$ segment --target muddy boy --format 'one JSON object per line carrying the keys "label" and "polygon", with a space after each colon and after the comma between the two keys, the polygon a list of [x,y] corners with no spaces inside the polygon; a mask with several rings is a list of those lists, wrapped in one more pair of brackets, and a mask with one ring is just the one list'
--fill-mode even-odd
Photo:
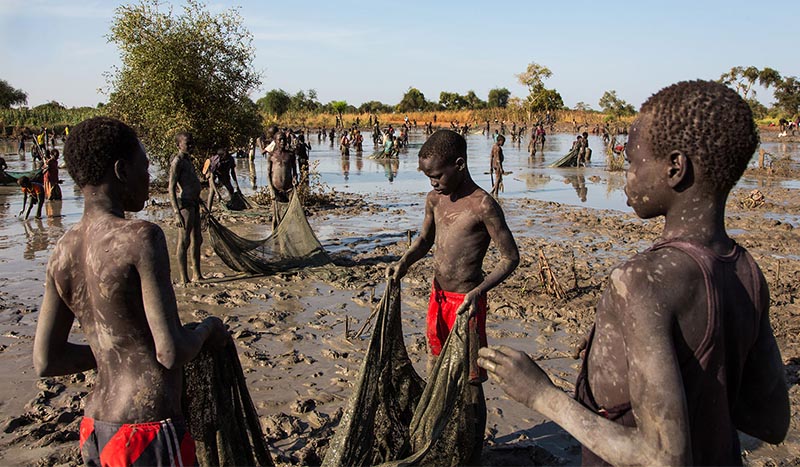
{"label": "muddy boy", "polygon": [[[420,235],[398,262],[387,268],[387,275],[398,281],[406,274],[409,267],[424,257],[434,247],[434,274],[427,319],[427,336],[430,352],[429,371],[439,354],[458,314],[468,311],[476,316],[480,341],[486,346],[485,326],[487,305],[487,293],[510,275],[520,262],[516,243],[506,223],[502,209],[491,195],[479,187],[471,178],[467,165],[466,141],[462,136],[452,130],[439,130],[429,137],[419,152],[419,168],[429,179],[433,189],[426,197],[424,218]],[[476,426],[476,450],[473,454],[473,464],[479,461],[486,419],[486,409],[482,386],[478,383],[471,386],[471,402],[477,415]],[[500,259],[489,274],[485,276],[481,265],[492,240],[500,254]]]}
{"label": "muddy boy", "polygon": [[[169,258],[163,231],[156,225],[143,220],[126,219],[124,213],[141,211],[149,195],[148,161],[143,148],[133,130],[120,121],[98,116],[83,122],[73,128],[63,150],[68,170],[84,197],[84,212],[81,220],[57,242],[47,266],[44,297],[39,314],[34,344],[34,366],[39,377],[63,375],[97,369],[96,382],[86,400],[85,415],[80,427],[80,446],[85,465],[152,465],[195,464],[194,442],[186,430],[181,410],[182,366],[196,356],[205,341],[224,342],[227,332],[219,318],[209,317],[193,330],[184,329],[178,316],[176,301],[170,278]],[[88,345],[70,343],[68,338],[76,317]]]}
{"label": "muddy boy", "polygon": [[554,386],[546,375],[527,355],[506,347],[481,349],[479,362],[511,397],[554,420],[583,444],[583,465],[742,465],[738,430],[773,444],[783,441],[789,426],[789,402],[781,356],[768,319],[769,294],[763,274],[748,252],[726,234],[723,212],[729,192],[744,171],[759,142],[750,107],[735,91],[712,81],[681,82],[664,89],[645,102],[631,130],[627,150],[628,166],[626,189],[629,204],[640,218],[666,217],[662,236],[654,245],[613,270],[597,308],[596,319],[576,386],[575,400]]}

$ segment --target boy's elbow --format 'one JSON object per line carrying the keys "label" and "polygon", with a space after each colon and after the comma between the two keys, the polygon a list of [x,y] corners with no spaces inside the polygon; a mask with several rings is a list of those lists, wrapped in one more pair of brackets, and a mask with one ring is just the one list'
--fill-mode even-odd
{"label": "boy's elbow", "polygon": [[180,362],[177,353],[173,348],[169,350],[158,350],[156,353],[156,358],[159,363],[168,370],[173,370],[180,366]]}

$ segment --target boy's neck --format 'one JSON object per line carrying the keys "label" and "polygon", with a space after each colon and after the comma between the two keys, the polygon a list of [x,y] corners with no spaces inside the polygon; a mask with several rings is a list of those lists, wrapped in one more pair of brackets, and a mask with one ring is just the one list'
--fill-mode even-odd
{"label": "boy's neck", "polygon": [[671,207],[665,216],[665,224],[662,235],[663,240],[679,239],[691,241],[715,249],[720,253],[728,251],[730,247],[730,240],[725,229],[724,217],[725,213],[725,200],[715,199],[709,196],[699,196],[695,194],[692,198],[688,198],[683,202],[677,203]]}
{"label": "boy's neck", "polygon": [[117,217],[124,218],[124,209],[122,204],[119,200],[119,195],[114,193],[114,189],[109,184],[102,184],[100,185],[88,185],[83,187],[82,191],[84,198],[84,217],[92,217],[109,214]]}

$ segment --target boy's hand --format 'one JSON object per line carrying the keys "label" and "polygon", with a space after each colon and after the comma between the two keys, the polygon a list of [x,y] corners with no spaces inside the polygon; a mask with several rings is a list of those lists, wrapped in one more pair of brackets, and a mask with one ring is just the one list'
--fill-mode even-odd
{"label": "boy's hand", "polygon": [[230,334],[222,321],[218,318],[214,316],[211,316],[203,320],[202,324],[206,326],[210,329],[210,333],[206,342],[214,348],[220,349],[226,346],[230,339]]}
{"label": "boy's hand", "polygon": [[503,390],[513,399],[535,410],[535,403],[547,390],[555,388],[548,376],[527,354],[504,346],[494,346],[479,349],[478,365],[486,370]]}
{"label": "boy's hand", "polygon": [[458,315],[462,314],[468,310],[470,311],[468,317],[470,318],[477,314],[478,308],[478,301],[481,295],[473,289],[464,296],[464,300],[455,313]]}
{"label": "boy's hand", "polygon": [[392,264],[387,267],[386,272],[386,278],[391,278],[398,283],[407,272],[407,266],[402,262],[398,261],[397,263]]}
{"label": "boy's hand", "polygon": [[179,210],[177,213],[176,211],[176,220],[180,228],[184,229],[185,227],[185,220]]}

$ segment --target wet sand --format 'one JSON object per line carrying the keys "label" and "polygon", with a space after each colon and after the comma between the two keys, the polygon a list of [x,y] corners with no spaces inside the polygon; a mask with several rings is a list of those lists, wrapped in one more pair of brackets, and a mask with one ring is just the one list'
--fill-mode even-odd
{"label": "wet sand", "polygon": [[[322,181],[339,192],[340,208],[311,208],[309,220],[324,245],[336,257],[353,261],[344,282],[326,283],[306,273],[241,279],[214,255],[207,238],[202,248],[205,283],[176,289],[182,321],[196,321],[210,314],[223,318],[235,338],[251,392],[276,462],[288,464],[318,464],[340,416],[361,363],[369,334],[354,336],[380,298],[384,285],[383,273],[387,262],[396,260],[407,248],[408,231],[419,229],[427,181],[416,170],[416,149],[402,154],[395,169],[352,154],[347,162],[326,144],[319,146],[313,133],[311,159],[317,162]],[[544,160],[528,160],[525,141],[519,149],[509,141],[505,145],[507,174],[501,201],[523,257],[515,274],[489,295],[489,342],[519,348],[536,357],[558,385],[571,392],[580,362],[571,357],[594,320],[594,308],[610,270],[630,255],[647,247],[659,236],[662,221],[641,221],[624,205],[624,174],[604,171],[600,141],[592,138],[595,166],[584,169],[548,169],[544,166],[567,151],[571,135],[549,135]],[[0,186],[0,366],[0,465],[53,465],[77,463],[77,428],[82,412],[81,397],[91,388],[92,373],[60,378],[36,379],[31,362],[32,341],[48,252],[62,233],[79,219],[81,199],[63,170],[65,200],[59,203],[61,216],[23,222],[14,217],[23,203],[17,189]],[[800,333],[797,283],[800,278],[800,255],[797,251],[800,202],[798,181],[750,171],[734,190],[729,200],[727,226],[733,238],[749,249],[764,271],[772,294],[772,323],[785,361],[793,408],[800,402]],[[483,461],[485,465],[574,464],[579,461],[579,445],[559,427],[507,398],[491,381],[485,385],[488,409],[487,440]],[[429,257],[413,267],[403,282],[403,325],[407,349],[418,371],[424,375],[425,357],[424,319],[432,274],[432,263]],[[799,419],[794,413],[788,439],[777,448],[743,436],[747,465],[793,464],[800,461]],[[480,186],[489,187],[488,162],[490,142],[480,135],[469,136],[470,169]],[[161,224],[173,251],[176,231],[164,194],[154,194],[152,204],[138,216]],[[559,300],[544,293],[539,278],[538,250],[545,252],[567,296]],[[270,225],[262,218],[221,216],[224,223],[248,238],[266,238]],[[742,208],[737,201],[756,187],[763,192],[768,203],[757,209]],[[765,150],[798,158],[800,147],[797,143],[767,143]],[[251,190],[248,161],[238,160],[240,185]],[[264,179],[261,158],[254,163],[257,184]],[[31,161],[14,160],[6,157],[13,169],[22,169]],[[485,264],[492,264],[497,254],[492,248]]]}

